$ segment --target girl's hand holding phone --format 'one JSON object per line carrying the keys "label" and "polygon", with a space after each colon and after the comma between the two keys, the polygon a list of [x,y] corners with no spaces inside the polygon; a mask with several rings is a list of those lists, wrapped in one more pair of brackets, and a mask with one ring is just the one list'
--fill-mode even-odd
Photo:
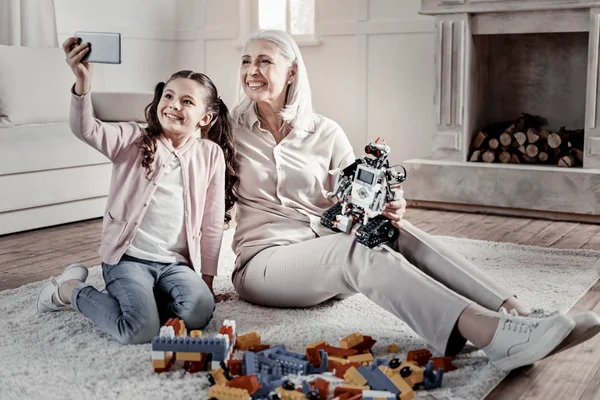
{"label": "girl's hand holding phone", "polygon": [[89,53],[89,47],[88,43],[80,43],[80,39],[76,37],[69,37],[63,44],[63,49],[66,55],[66,59],[67,63],[71,68],[76,77],[75,92],[78,95],[82,95],[86,93],[90,90],[92,69],[90,63],[81,60]]}

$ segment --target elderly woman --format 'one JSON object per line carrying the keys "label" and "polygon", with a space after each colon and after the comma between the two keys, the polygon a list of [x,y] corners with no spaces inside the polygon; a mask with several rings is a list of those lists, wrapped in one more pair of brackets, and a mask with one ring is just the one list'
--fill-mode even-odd
{"label": "elderly woman", "polygon": [[320,225],[320,215],[333,204],[322,194],[323,190],[332,191],[335,181],[329,170],[346,167],[355,160],[354,152],[341,127],[326,117],[313,113],[308,76],[299,48],[290,36],[283,31],[267,30],[253,33],[242,51],[240,71],[240,99],[232,113],[238,125],[236,136],[238,148],[239,183],[235,192],[239,198],[233,247],[237,257],[233,283],[241,298],[258,305],[274,307],[310,307],[332,298],[341,298],[361,293],[405,322],[439,351],[454,356],[468,340],[484,351],[492,363],[501,369],[509,370],[532,363],[552,353],[582,341],[590,335],[589,318],[584,334],[574,329],[576,322],[567,315],[536,310],[533,314],[513,296],[513,292],[501,286],[470,262],[434,238],[402,219],[406,203],[404,199],[387,204],[385,214],[401,232],[393,245],[370,249],[356,243],[352,235],[331,232]]}

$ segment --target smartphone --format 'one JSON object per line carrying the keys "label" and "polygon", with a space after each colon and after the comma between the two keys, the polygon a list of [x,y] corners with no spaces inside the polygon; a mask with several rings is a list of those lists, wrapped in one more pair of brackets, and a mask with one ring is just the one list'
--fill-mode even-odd
{"label": "smartphone", "polygon": [[90,43],[90,50],[87,55],[83,58],[83,61],[94,63],[121,64],[121,33],[96,32],[76,32],[74,36],[81,39],[80,43]]}

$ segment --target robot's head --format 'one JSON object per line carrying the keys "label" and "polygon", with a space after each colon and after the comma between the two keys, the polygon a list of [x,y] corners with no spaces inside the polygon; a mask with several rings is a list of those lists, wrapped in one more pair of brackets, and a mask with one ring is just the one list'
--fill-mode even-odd
{"label": "robot's head", "polygon": [[390,147],[388,146],[384,143],[377,143],[377,141],[370,141],[365,148],[365,152],[377,158],[386,158],[390,151]]}

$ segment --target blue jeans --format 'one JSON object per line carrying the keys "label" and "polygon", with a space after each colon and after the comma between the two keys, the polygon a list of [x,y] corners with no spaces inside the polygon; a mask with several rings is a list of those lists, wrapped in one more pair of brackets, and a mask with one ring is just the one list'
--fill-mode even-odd
{"label": "blue jeans", "polygon": [[84,283],[78,285],[74,288],[72,296],[72,307],[94,322],[100,329],[108,333],[124,344],[136,344],[150,342],[159,332],[160,328],[169,317],[177,317],[183,320],[187,329],[202,329],[210,322],[215,306],[214,299],[208,287],[202,278],[186,264],[181,263],[167,264],[138,259],[125,254],[116,265],[101,264],[107,293],[100,292],[91,285]]}

